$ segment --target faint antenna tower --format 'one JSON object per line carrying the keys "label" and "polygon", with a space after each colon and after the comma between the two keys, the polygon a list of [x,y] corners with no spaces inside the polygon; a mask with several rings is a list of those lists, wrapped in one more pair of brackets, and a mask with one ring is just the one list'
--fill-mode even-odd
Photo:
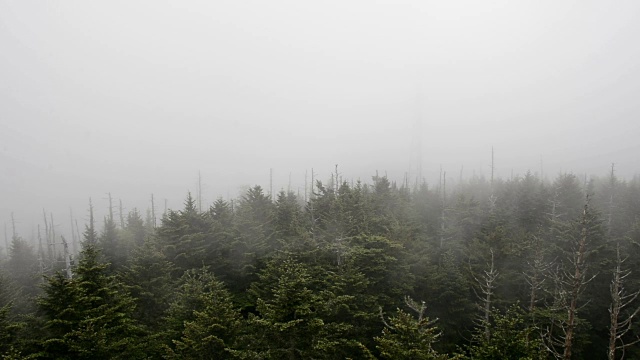
{"label": "faint antenna tower", "polygon": [[411,153],[411,168],[414,172],[413,174],[409,173],[415,178],[415,188],[421,185],[423,181],[423,151],[422,147],[423,129],[423,92],[422,88],[421,77],[418,76],[418,80],[414,108],[414,118]]}

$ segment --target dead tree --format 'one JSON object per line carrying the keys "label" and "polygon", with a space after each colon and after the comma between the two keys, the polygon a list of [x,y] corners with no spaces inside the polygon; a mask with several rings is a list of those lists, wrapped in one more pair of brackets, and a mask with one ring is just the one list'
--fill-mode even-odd
{"label": "dead tree", "polygon": [[12,231],[12,240],[14,240],[18,237],[17,236],[15,221],[14,214],[12,211],[11,215]]}
{"label": "dead tree", "polygon": [[97,243],[97,234],[95,228],[94,213],[93,209],[92,200],[93,199],[89,198],[89,225],[85,225],[85,235],[84,237],[86,242],[93,245]]}
{"label": "dead tree", "polygon": [[68,244],[64,236],[61,236],[63,247],[65,263],[65,269],[67,277],[67,279],[71,279],[72,277],[71,262],[71,254],[69,253],[69,249]]}
{"label": "dead tree", "polygon": [[56,249],[56,244],[55,240],[56,238],[55,231],[55,227],[52,213],[50,213],[50,225],[51,237],[50,241],[51,241],[50,246],[52,246],[52,250],[54,258],[58,255]]}
{"label": "dead tree", "polygon": [[[424,317],[426,309],[426,305],[425,301],[417,302],[410,297],[406,295],[404,299],[407,307],[416,312],[417,316],[417,324],[422,325],[423,321],[428,321],[424,326],[431,326],[435,324],[438,320],[438,318],[432,319],[430,320]],[[379,315],[382,320],[383,324],[388,328],[392,330],[396,330],[396,328],[387,322],[384,316],[383,310],[381,306],[379,309]],[[438,337],[441,335],[437,332],[436,337]]]}
{"label": "dead tree", "polygon": [[109,221],[112,222],[113,222],[114,218],[113,211],[113,205],[111,193],[110,192],[106,195],[108,195],[109,207]]}
{"label": "dead tree", "polygon": [[491,214],[493,214],[496,208],[497,198],[496,194],[495,196],[494,180],[495,165],[494,160],[494,149],[492,146],[491,153],[491,166],[490,164],[491,172],[490,187],[489,206],[489,210]]}
{"label": "dead tree", "polygon": [[50,264],[52,264],[54,259],[53,250],[51,246],[50,245],[51,242],[50,237],[50,233],[45,210],[43,208],[43,216],[45,228],[45,241],[47,245],[47,250],[48,260]]}
{"label": "dead tree", "polygon": [[9,244],[7,230],[6,221],[4,224],[4,234],[5,246],[5,250],[7,258],[9,257]]}
{"label": "dead tree", "polygon": [[441,197],[442,205],[441,211],[440,228],[440,247],[442,248],[444,244],[445,238],[445,233],[446,227],[445,223],[446,219],[445,215],[446,211],[446,170],[443,177],[442,178],[442,199]]}
{"label": "dead tree", "polygon": [[615,206],[614,199],[616,183],[617,183],[615,175],[615,164],[612,163],[610,177],[609,192],[610,190],[609,199],[607,219],[607,235],[610,239],[611,236],[613,223],[612,223]]}
{"label": "dead tree", "polygon": [[314,180],[314,170],[312,167],[311,172],[311,185],[307,205],[310,218],[310,233],[311,237],[315,242],[316,238],[316,227],[318,220],[315,213],[314,208],[315,193],[314,192],[315,185]]}
{"label": "dead tree", "polygon": [[581,224],[581,234],[577,242],[574,246],[573,256],[571,260],[573,267],[573,274],[567,272],[566,277],[570,295],[567,311],[567,318],[563,358],[567,360],[571,359],[574,336],[577,319],[579,297],[584,290],[586,286],[595,276],[587,278],[588,265],[586,259],[589,253],[588,248],[588,243],[589,211],[589,198],[587,195],[587,200],[584,206],[583,214]]}
{"label": "dead tree", "polygon": [[[588,276],[588,264],[587,259],[592,251],[589,246],[589,230],[591,223],[589,208],[589,196],[587,196],[579,226],[580,232],[578,236],[572,235],[572,248],[568,255],[568,266],[557,273],[555,278],[556,284],[556,292],[555,307],[565,312],[566,317],[560,317],[547,329],[546,336],[548,348],[556,358],[567,360],[571,359],[580,306],[580,298],[586,287],[597,275]],[[554,329],[558,329],[557,336]]]}
{"label": "dead tree", "polygon": [[304,182],[305,182],[304,189],[304,203],[307,204],[308,200],[308,171],[309,170],[305,169],[305,173]]}
{"label": "dead tree", "polygon": [[[119,199],[119,211],[120,225],[121,229],[124,229],[125,227],[124,212],[123,208],[122,201],[123,200]],[[166,202],[165,203],[166,205]]]}
{"label": "dead tree", "polygon": [[548,272],[554,263],[545,261],[545,249],[539,236],[532,235],[532,240],[531,244],[534,252],[533,255],[532,260],[528,262],[529,271],[524,273],[525,279],[529,286],[529,304],[528,309],[531,314],[534,314],[539,298],[539,293],[543,291]]}
{"label": "dead tree", "polygon": [[156,222],[155,207],[154,196],[152,192],[151,197],[151,220],[152,220],[151,224],[153,229],[157,228],[156,227]]}
{"label": "dead tree", "polygon": [[198,186],[197,197],[197,202],[198,212],[201,213],[202,211],[202,188],[201,173],[202,172],[198,171],[198,181],[197,188]]}
{"label": "dead tree", "polygon": [[72,251],[73,255],[78,254],[77,243],[79,239],[80,238],[76,237],[76,233],[74,227],[74,222],[72,209],[70,207],[70,229],[72,237]]}
{"label": "dead tree", "polygon": [[495,268],[494,261],[494,253],[492,249],[490,249],[490,256],[491,254],[490,262],[487,264],[488,270],[484,270],[484,274],[479,278],[474,275],[472,275],[474,279],[478,284],[480,290],[479,294],[474,288],[474,291],[479,300],[478,306],[482,312],[477,322],[484,328],[485,339],[489,340],[490,336],[490,321],[492,309],[494,290],[496,286],[495,282],[499,274]]}
{"label": "dead tree", "polygon": [[[82,241],[82,239],[81,232],[80,232],[77,219],[74,220],[75,225],[76,237],[79,240],[77,241]],[[78,253],[77,248],[75,244],[74,245],[74,251],[77,255]],[[73,229],[72,230],[73,232]]]}
{"label": "dead tree", "polygon": [[40,274],[41,282],[44,283],[45,281],[45,273],[44,256],[44,252],[40,228],[40,224],[38,224],[37,228],[38,234],[37,232],[38,240],[38,261]]}
{"label": "dead tree", "polygon": [[621,350],[623,354],[621,358],[624,358],[624,352],[626,348],[640,342],[640,337],[628,343],[624,343],[624,337],[628,334],[632,327],[634,318],[640,313],[640,306],[624,318],[621,318],[623,309],[627,308],[640,296],[640,290],[632,293],[626,293],[624,286],[624,281],[632,272],[627,269],[622,269],[622,265],[627,258],[622,259],[620,255],[620,247],[617,243],[616,251],[617,257],[616,266],[610,286],[610,290],[612,301],[609,309],[610,317],[610,332],[608,352],[608,360],[616,360],[616,351]]}

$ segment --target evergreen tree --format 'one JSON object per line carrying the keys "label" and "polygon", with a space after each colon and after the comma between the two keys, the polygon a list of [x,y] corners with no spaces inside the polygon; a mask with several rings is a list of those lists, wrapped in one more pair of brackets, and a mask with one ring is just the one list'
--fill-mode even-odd
{"label": "evergreen tree", "polygon": [[162,225],[157,230],[157,235],[159,242],[163,247],[163,251],[167,257],[176,267],[179,277],[184,271],[199,267],[205,262],[206,250],[206,244],[209,238],[210,226],[203,214],[198,212],[195,201],[189,193],[185,202],[183,210],[179,211],[170,210],[162,219]]}
{"label": "evergreen tree", "polygon": [[419,295],[429,300],[431,313],[439,319],[439,325],[442,332],[442,341],[436,347],[449,353],[455,349],[455,345],[463,342],[468,336],[473,323],[473,317],[477,310],[472,300],[471,281],[465,277],[456,261],[452,250],[442,253],[436,266],[432,267],[429,275],[424,279],[426,290]]}
{"label": "evergreen tree", "polygon": [[105,260],[109,265],[108,269],[113,273],[120,269],[126,263],[127,250],[120,240],[118,234],[115,222],[110,218],[104,218],[104,227],[101,234],[98,239],[98,243],[101,250],[101,254],[104,256]]}
{"label": "evergreen tree", "polygon": [[165,313],[169,306],[170,298],[174,290],[174,282],[171,277],[174,267],[166,258],[159,248],[156,242],[152,238],[148,238],[141,247],[136,248],[131,259],[122,274],[122,279],[124,283],[129,289],[136,304],[134,316],[140,323],[150,329],[157,329]]}
{"label": "evergreen tree", "polygon": [[399,360],[441,360],[449,359],[448,356],[439,354],[434,350],[433,345],[440,337],[440,333],[434,325],[435,321],[431,321],[425,314],[426,307],[424,302],[418,304],[409,297],[405,297],[405,302],[407,306],[417,313],[417,319],[400,309],[397,309],[397,314],[386,321],[381,310],[380,314],[385,325],[381,336],[375,338],[380,355],[382,359]]}
{"label": "evergreen tree", "polygon": [[9,251],[9,260],[7,261],[6,268],[8,275],[8,280],[11,282],[17,293],[15,299],[14,305],[17,311],[23,313],[29,312],[33,310],[32,305],[32,299],[40,293],[39,285],[41,281],[41,275],[38,268],[38,258],[31,245],[18,236],[14,236]]}
{"label": "evergreen tree", "polygon": [[90,243],[86,243],[73,279],[67,279],[59,273],[50,278],[45,287],[45,295],[39,300],[39,306],[46,319],[46,326],[49,334],[43,345],[42,357],[61,359],[129,359],[144,358],[139,340],[141,331],[132,317],[135,306],[132,299],[114,277],[107,275],[107,265],[98,261],[99,251]]}
{"label": "evergreen tree", "polygon": [[229,358],[238,352],[233,350],[237,345],[237,339],[242,323],[241,314],[234,309],[230,294],[225,288],[222,282],[216,280],[213,275],[203,270],[199,279],[201,288],[199,292],[194,294],[197,305],[192,312],[183,323],[182,335],[177,339],[173,340],[174,347],[167,348],[167,359],[220,359]]}
{"label": "evergreen tree", "polygon": [[353,325],[343,322],[345,317],[339,313],[350,308],[346,302],[352,301],[353,297],[337,295],[328,288],[321,290],[313,290],[318,287],[306,266],[290,258],[279,260],[274,258],[260,274],[259,281],[252,286],[251,291],[256,298],[256,314],[249,314],[248,327],[253,332],[245,337],[242,356],[271,359],[302,359],[365,358],[370,357],[369,351],[359,342],[351,337]]}
{"label": "evergreen tree", "polygon": [[258,258],[266,255],[277,248],[274,238],[274,218],[275,208],[270,197],[264,194],[261,186],[255,186],[247,191],[239,203],[236,220],[236,224],[239,235],[238,243],[239,247],[237,251],[246,257],[247,266],[254,266],[253,262]]}
{"label": "evergreen tree", "polygon": [[0,273],[0,358],[16,359],[20,358],[19,336],[22,325],[15,318],[15,316],[12,312],[12,303],[13,297],[11,293],[14,291],[8,280],[4,275]]}
{"label": "evergreen tree", "polygon": [[[508,360],[512,359],[543,360],[548,358],[548,354],[539,333],[538,329],[526,325],[525,318],[517,305],[513,305],[508,309],[504,315],[495,310],[492,313],[491,323],[486,324],[482,327],[473,335],[472,344],[469,348],[470,358],[480,360]],[[487,326],[490,330],[488,338],[483,327]]]}
{"label": "evergreen tree", "polygon": [[126,222],[125,231],[130,237],[132,242],[134,246],[142,246],[147,235],[145,226],[144,225],[144,221],[139,213],[137,209],[134,209],[128,213]]}
{"label": "evergreen tree", "polygon": [[239,255],[233,252],[233,244],[239,237],[237,229],[234,226],[234,214],[229,202],[219,198],[214,203],[208,211],[207,218],[210,224],[210,234],[205,245],[205,263],[218,278],[230,284],[232,290],[242,291],[244,288],[238,289],[236,285],[243,282],[238,279],[241,275],[237,270],[236,264],[239,260]]}
{"label": "evergreen tree", "polygon": [[302,225],[302,219],[303,215],[296,195],[292,192],[285,193],[283,190],[278,195],[275,205],[275,214],[274,225],[277,236],[280,241],[288,242],[294,238],[302,235],[303,230]]}

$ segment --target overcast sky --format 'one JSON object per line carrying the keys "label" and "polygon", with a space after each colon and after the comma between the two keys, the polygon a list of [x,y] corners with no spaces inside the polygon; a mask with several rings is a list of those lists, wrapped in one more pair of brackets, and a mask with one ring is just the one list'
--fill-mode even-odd
{"label": "overcast sky", "polygon": [[294,190],[304,186],[304,171],[314,168],[317,177],[327,179],[336,163],[344,177],[370,179],[377,169],[398,180],[416,168],[416,145],[421,142],[424,176],[433,184],[441,166],[452,174],[488,174],[493,145],[498,175],[539,171],[541,158],[545,174],[552,179],[561,171],[604,175],[614,161],[620,176],[630,178],[640,170],[640,1],[299,1],[0,1],[0,221],[9,222],[13,210],[23,233],[33,230],[43,208],[53,212],[63,230],[71,206],[82,223],[86,217],[87,199],[92,196],[98,212],[105,213],[107,191],[128,208],[148,206],[150,193],[173,208],[179,207],[187,191],[194,191],[201,170],[207,204],[219,196],[235,197],[243,186],[257,184],[269,187],[269,169],[273,167],[275,188],[287,187],[290,173]]}

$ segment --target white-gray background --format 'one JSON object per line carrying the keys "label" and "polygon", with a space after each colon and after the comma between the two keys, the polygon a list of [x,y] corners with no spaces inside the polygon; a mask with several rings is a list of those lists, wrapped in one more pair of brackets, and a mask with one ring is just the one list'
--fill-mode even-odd
{"label": "white-gray background", "polygon": [[456,180],[463,166],[464,176],[487,175],[493,145],[498,176],[540,171],[541,159],[546,178],[553,179],[560,171],[604,175],[615,161],[619,176],[629,178],[638,172],[640,145],[640,1],[280,1],[0,1],[0,222],[8,222],[13,210],[24,237],[29,237],[43,209],[53,212],[63,232],[71,206],[82,221],[86,218],[87,198],[93,197],[98,214],[106,213],[106,192],[123,199],[126,209],[148,207],[150,193],[156,194],[158,206],[179,207],[188,189],[194,191],[201,170],[207,204],[219,196],[236,196],[243,186],[259,183],[268,188],[270,167],[274,169],[275,188],[287,187],[290,173],[293,191],[304,186],[304,173],[313,167],[319,178],[328,179],[335,163],[344,177],[368,179],[377,169],[400,181],[406,172],[415,173],[419,141],[421,145],[425,180],[433,184],[441,166]]}

